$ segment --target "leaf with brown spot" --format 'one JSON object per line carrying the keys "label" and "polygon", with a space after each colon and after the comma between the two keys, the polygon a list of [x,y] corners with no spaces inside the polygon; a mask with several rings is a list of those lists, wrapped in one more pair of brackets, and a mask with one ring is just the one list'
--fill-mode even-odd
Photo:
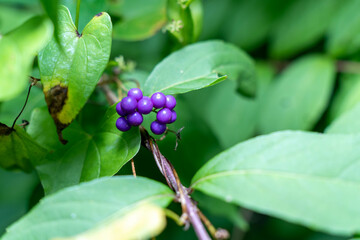
{"label": "leaf with brown spot", "polygon": [[85,104],[88,99],[95,88],[98,81],[107,64],[110,55],[111,45],[112,23],[109,15],[103,12],[97,15],[87,24],[82,33],[79,33],[72,21],[69,10],[64,6],[60,6],[58,16],[61,23],[58,30],[58,34],[59,42],[53,38],[43,51],[39,52],[39,65],[43,89],[50,113],[57,127],[59,138],[63,143],[67,143],[62,137],[61,131],[71,123]]}
{"label": "leaf with brown spot", "polygon": [[30,171],[32,168],[32,166],[41,161],[45,155],[47,151],[37,144],[24,130],[17,126],[13,129],[4,124],[0,123],[0,167],[7,169],[17,169],[19,168],[26,171]]}

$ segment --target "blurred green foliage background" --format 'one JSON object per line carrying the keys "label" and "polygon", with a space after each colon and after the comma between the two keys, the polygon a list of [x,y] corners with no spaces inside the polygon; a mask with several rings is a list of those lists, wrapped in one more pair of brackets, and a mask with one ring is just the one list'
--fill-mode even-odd
{"label": "blurred green foliage background", "polygon": [[[188,185],[195,172],[212,157],[235,144],[258,135],[289,129],[322,132],[334,119],[356,106],[360,100],[360,64],[359,60],[360,46],[360,0],[209,0],[195,1],[192,11],[193,24],[184,26],[180,37],[170,32],[174,22],[166,0],[82,0],[80,15],[79,31],[97,12],[106,11],[110,13],[114,26],[111,59],[122,55],[127,63],[132,62],[137,65],[123,75],[123,79],[135,79],[142,83],[157,63],[172,52],[190,43],[212,39],[220,39],[231,43],[245,50],[256,61],[257,81],[256,95],[251,97],[240,94],[234,78],[211,87],[178,96],[178,121],[171,127],[175,130],[185,127],[181,134],[182,140],[174,152],[175,137],[171,135],[159,143],[163,153],[175,166],[183,182]],[[258,240],[262,239],[325,240],[346,239],[315,232],[310,229],[267,216],[255,213],[227,204],[222,213],[213,210],[221,204],[198,193],[194,198],[209,203],[202,206],[214,225],[229,229],[233,239]],[[6,227],[27,212],[44,195],[36,174],[0,170],[0,234],[4,232]],[[19,26],[32,16],[43,13],[41,2],[28,0],[0,0],[0,36]],[[108,106],[105,97],[97,88],[77,118],[84,128],[91,132],[95,130]],[[137,174],[164,181],[149,153],[142,148],[135,158]],[[10,125],[22,107],[26,94],[24,93],[11,100],[0,103],[0,122]],[[30,121],[33,108],[47,106],[41,90],[33,87],[28,104],[18,123],[23,119]],[[185,232],[169,219],[168,226],[158,239],[195,239],[192,231]],[[75,17],[76,3],[71,0],[63,0],[65,4]],[[131,174],[131,168],[129,163],[119,171],[119,175]],[[38,65],[35,59],[32,76],[39,77]],[[248,223],[243,223],[239,215],[243,215]],[[174,204],[170,207],[178,211],[180,207]]]}

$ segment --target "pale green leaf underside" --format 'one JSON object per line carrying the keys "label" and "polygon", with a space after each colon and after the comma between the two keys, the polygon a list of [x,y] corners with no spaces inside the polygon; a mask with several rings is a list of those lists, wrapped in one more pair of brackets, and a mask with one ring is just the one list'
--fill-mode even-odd
{"label": "pale green leaf underside", "polygon": [[7,229],[7,233],[3,236],[2,240],[47,240],[57,237],[67,237],[75,235],[98,226],[114,218],[120,217],[128,211],[142,203],[150,202],[161,207],[166,207],[173,198],[171,190],[163,184],[141,177],[124,176],[122,177],[102,178],[91,182],[68,188],[50,196],[46,197],[38,204],[26,215]]}
{"label": "pale green leaf underside", "polygon": [[293,63],[275,80],[261,100],[260,106],[259,127],[261,133],[269,133],[275,131],[291,129],[292,130],[310,130],[318,120],[323,113],[326,107],[331,94],[335,78],[335,69],[333,60],[323,56],[313,55],[302,57]]}
{"label": "pale green leaf underside", "polygon": [[[50,152],[45,158],[41,165],[36,166],[46,194],[52,193],[60,189],[86,181],[105,176],[111,176],[118,172],[125,163],[135,156],[140,147],[140,135],[137,127],[127,132],[121,132],[116,129],[115,123],[118,116],[115,110],[115,105],[109,109],[95,134],[91,135],[86,132],[79,126],[75,123],[69,126],[63,133],[70,141],[64,146],[59,143],[55,152]],[[53,142],[58,141],[56,134],[56,129],[46,109],[39,109],[35,112],[37,116],[32,117],[38,120],[39,124],[33,122],[30,129],[32,134],[36,137],[38,132],[42,129],[41,123],[51,124],[47,130],[52,132],[52,138],[46,141]],[[39,138],[35,138],[39,141],[43,142],[47,139]]]}
{"label": "pale green leaf underside", "polygon": [[136,41],[145,39],[155,34],[166,22],[166,0],[154,0],[150,1],[146,0],[126,0],[114,4],[110,2],[109,10],[111,14],[121,17],[121,20],[114,23],[114,29],[113,34],[114,38],[122,40],[131,41]]}
{"label": "pale green leaf underside", "polygon": [[0,35],[0,101],[8,100],[20,94],[24,89],[28,82],[28,76],[30,73],[33,60],[37,53],[39,51],[45,46],[50,39],[53,31],[53,27],[51,22],[49,19],[42,17],[34,17],[16,29],[3,36]]}
{"label": "pale green leaf underside", "polygon": [[327,135],[323,134],[286,131],[255,138],[246,142],[239,144],[215,157],[199,170],[193,179],[192,187],[203,192],[230,202],[236,203],[252,210],[271,215],[289,221],[307,226],[314,229],[340,235],[350,235],[360,231],[360,174],[360,150],[358,146],[360,142],[360,136],[350,135]]}
{"label": "pale green leaf underside", "polygon": [[164,228],[166,224],[166,220],[165,211],[161,208],[155,205],[146,203],[139,205],[130,211],[129,211],[120,217],[115,217],[103,224],[102,224],[95,228],[85,232],[77,235],[73,237],[65,238],[55,238],[51,240],[98,240],[102,239],[111,240],[119,240],[120,237],[122,240],[149,239],[161,233]]}
{"label": "pale green leaf underside", "polygon": [[50,89],[58,85],[68,89],[66,102],[59,111],[57,116],[61,123],[66,124],[70,123],[75,117],[83,106],[94,89],[101,75],[107,64],[110,55],[112,27],[110,16],[104,12],[98,14],[88,23],[81,34],[77,32],[77,30],[73,23],[68,9],[64,6],[60,6],[58,15],[60,23],[58,33],[60,44],[54,38],[39,55],[39,64],[41,76],[41,80],[44,87],[44,93],[47,94]]}
{"label": "pale green leaf underside", "polygon": [[253,72],[253,62],[245,53],[233,45],[219,41],[214,40],[193,44],[188,46],[171,54],[156,66],[146,81],[144,87],[144,94],[149,95],[158,91],[168,94],[177,94],[199,89],[213,85],[226,79],[227,75],[231,79],[236,79],[240,76],[250,76]]}

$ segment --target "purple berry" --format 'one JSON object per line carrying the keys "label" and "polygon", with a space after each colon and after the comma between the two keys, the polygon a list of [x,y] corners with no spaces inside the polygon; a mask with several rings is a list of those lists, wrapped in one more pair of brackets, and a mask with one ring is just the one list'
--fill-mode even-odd
{"label": "purple berry", "polygon": [[166,102],[166,98],[164,94],[160,92],[155,92],[157,93],[154,93],[151,97],[152,102],[154,107],[156,108],[160,108],[164,107]]}
{"label": "purple berry", "polygon": [[177,117],[177,115],[175,111],[173,109],[172,111],[172,115],[171,120],[167,123],[172,123],[176,121]]}
{"label": "purple berry", "polygon": [[142,91],[138,88],[133,88],[129,90],[127,96],[134,97],[138,102],[143,96],[143,95]]}
{"label": "purple berry", "polygon": [[140,100],[139,100],[138,104],[137,108],[138,106],[138,112],[142,113],[143,114],[147,114],[151,112],[153,108],[153,104],[150,98],[146,96],[145,96]]}
{"label": "purple berry", "polygon": [[150,128],[153,133],[157,135],[160,135],[164,133],[166,129],[166,124],[158,122],[159,121],[153,121],[151,124]]}
{"label": "purple berry", "polygon": [[168,123],[171,119],[172,118],[172,114],[171,110],[167,108],[164,108],[160,110],[157,114],[156,118],[158,122],[163,123]]}
{"label": "purple berry", "polygon": [[121,131],[125,132],[129,130],[130,130],[131,126],[128,122],[125,117],[121,117],[117,119],[116,123],[116,127]]}
{"label": "purple berry", "polygon": [[175,97],[174,97],[171,95],[167,95],[166,98],[166,102],[165,107],[170,109],[171,111],[174,107],[175,109],[176,104],[176,100]]}
{"label": "purple berry", "polygon": [[123,111],[127,113],[131,113],[135,111],[137,106],[137,100],[133,97],[128,97],[130,96],[123,98],[121,102],[121,107]]}
{"label": "purple berry", "polygon": [[116,109],[117,113],[121,116],[126,116],[126,114],[121,107],[121,102],[119,102],[118,104],[117,102]]}
{"label": "purple berry", "polygon": [[127,119],[130,125],[135,126],[139,126],[143,121],[143,115],[142,117],[141,113],[137,112],[132,112],[134,113],[130,113],[127,117]]}

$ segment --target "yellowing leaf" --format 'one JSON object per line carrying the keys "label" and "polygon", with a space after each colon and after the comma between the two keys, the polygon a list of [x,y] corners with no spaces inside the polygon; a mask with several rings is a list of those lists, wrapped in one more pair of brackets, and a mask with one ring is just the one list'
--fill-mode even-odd
{"label": "yellowing leaf", "polygon": [[107,64],[110,55],[112,26],[110,16],[106,13],[102,12],[98,14],[87,24],[82,33],[79,33],[72,21],[69,10],[64,6],[59,7],[59,21],[63,22],[59,25],[58,34],[59,41],[53,39],[39,55],[39,65],[44,94],[51,114],[55,122],[59,133],[72,122],[82,108],[93,91],[101,75]]}
{"label": "yellowing leaf", "polygon": [[126,214],[122,217],[118,219],[115,218],[107,222],[98,227],[73,237],[67,238],[55,238],[52,240],[98,240],[102,239],[111,240],[122,240],[145,239],[158,235],[164,229],[166,224],[166,220],[164,211],[160,207],[153,205],[148,204],[144,204],[137,207]]}

